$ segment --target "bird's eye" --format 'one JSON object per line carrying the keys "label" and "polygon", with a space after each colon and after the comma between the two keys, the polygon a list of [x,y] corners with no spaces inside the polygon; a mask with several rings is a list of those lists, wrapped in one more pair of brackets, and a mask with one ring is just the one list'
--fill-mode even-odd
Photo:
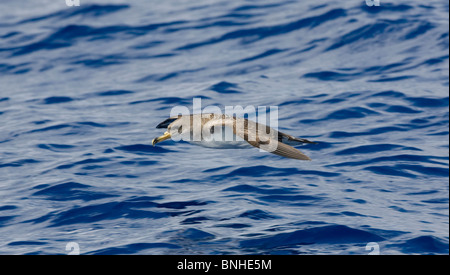
{"label": "bird's eye", "polygon": [[181,125],[178,129],[178,133],[181,134],[182,132],[182,127]]}
{"label": "bird's eye", "polygon": [[214,134],[214,126],[211,126],[210,131],[211,134]]}

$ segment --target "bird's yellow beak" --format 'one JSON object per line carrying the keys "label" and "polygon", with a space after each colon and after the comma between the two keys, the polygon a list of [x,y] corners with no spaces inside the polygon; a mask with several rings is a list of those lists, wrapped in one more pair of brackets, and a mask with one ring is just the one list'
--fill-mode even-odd
{"label": "bird's yellow beak", "polygon": [[154,147],[156,143],[161,142],[170,138],[171,138],[171,134],[170,133],[166,131],[163,135],[152,140],[152,144]]}

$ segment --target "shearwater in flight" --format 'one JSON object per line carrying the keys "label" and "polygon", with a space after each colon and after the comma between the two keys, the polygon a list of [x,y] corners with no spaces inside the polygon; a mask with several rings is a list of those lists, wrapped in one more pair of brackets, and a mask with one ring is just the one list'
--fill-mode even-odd
{"label": "shearwater in flight", "polygon": [[171,138],[176,141],[182,140],[205,147],[214,148],[247,148],[252,146],[274,154],[293,159],[304,160],[311,160],[308,156],[292,146],[310,143],[316,143],[305,139],[295,137],[278,131],[268,126],[243,118],[219,114],[214,114],[201,114],[181,115],[169,118],[157,125],[157,128],[166,128],[166,132],[163,135],[152,140],[153,146],[158,143]]}

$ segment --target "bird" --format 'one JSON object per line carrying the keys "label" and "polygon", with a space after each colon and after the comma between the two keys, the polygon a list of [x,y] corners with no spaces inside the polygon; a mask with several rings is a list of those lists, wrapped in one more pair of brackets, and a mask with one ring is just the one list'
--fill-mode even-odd
{"label": "bird", "polygon": [[206,113],[196,114],[172,116],[158,124],[155,128],[162,128],[167,129],[163,135],[153,139],[151,144],[154,146],[158,143],[171,138],[172,140],[177,141],[183,140],[204,147],[224,149],[233,148],[248,148],[255,147],[268,152],[291,159],[304,160],[310,161],[311,160],[306,154],[291,146],[307,144],[318,144],[303,138],[299,138],[283,133],[265,125],[243,118],[222,114]]}

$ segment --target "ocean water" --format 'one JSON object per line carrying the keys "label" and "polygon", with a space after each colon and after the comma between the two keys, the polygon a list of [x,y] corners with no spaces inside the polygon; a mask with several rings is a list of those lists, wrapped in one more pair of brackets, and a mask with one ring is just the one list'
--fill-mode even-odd
{"label": "ocean water", "polygon": [[[0,10],[0,254],[252,254],[369,254],[449,254],[449,1],[381,1],[379,6],[368,7],[365,1],[242,1],[158,1],[80,0],[80,6],[67,6],[64,0],[1,0]],[[297,161],[252,149],[217,150],[195,146],[185,142],[164,141],[153,148],[150,141],[164,132],[155,126],[167,118],[173,106],[185,106],[192,110],[193,98],[200,98],[203,106],[278,106],[278,127],[281,131],[319,142],[300,147],[313,161]]]}

